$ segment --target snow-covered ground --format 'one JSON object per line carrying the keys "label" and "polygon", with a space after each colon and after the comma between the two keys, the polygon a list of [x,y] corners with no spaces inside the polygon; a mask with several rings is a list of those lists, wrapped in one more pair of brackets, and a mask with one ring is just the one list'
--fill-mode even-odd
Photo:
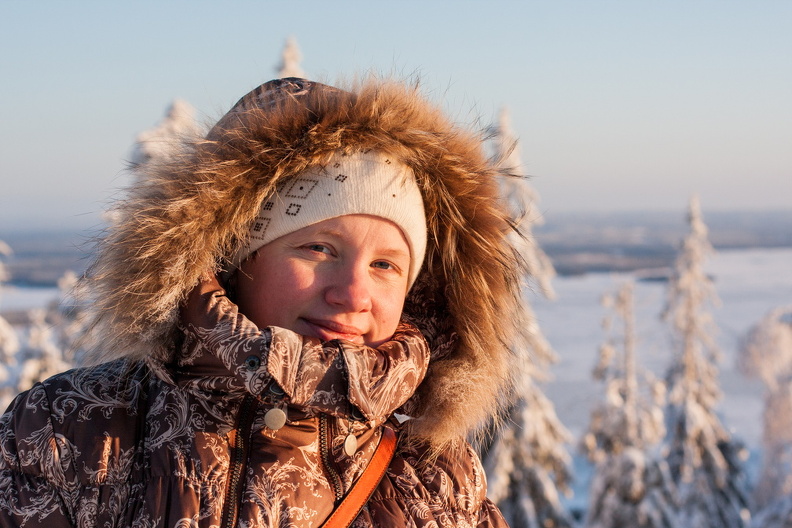
{"label": "snow-covered ground", "polygon": [[0,285],[0,313],[8,311],[18,311],[44,307],[52,301],[57,299],[60,294],[58,288],[19,287],[7,285]]}

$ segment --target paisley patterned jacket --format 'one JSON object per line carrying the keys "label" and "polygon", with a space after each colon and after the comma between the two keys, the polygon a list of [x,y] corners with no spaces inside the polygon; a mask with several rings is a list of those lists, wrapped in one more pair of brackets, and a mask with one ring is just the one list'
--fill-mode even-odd
{"label": "paisley patterned jacket", "polygon": [[[254,527],[317,527],[365,468],[378,441],[382,424],[409,398],[426,373],[430,351],[417,328],[403,321],[393,338],[376,350],[339,341],[324,343],[278,328],[260,330],[237,311],[236,306],[210,284],[194,290],[182,318],[183,338],[173,358],[140,362],[116,361],[92,368],[74,370],[50,379],[18,397],[0,422],[0,526],[48,527]],[[450,442],[429,464],[425,447],[418,442],[403,442],[378,488],[353,527],[450,527],[505,526],[499,512],[485,497],[484,473],[476,456],[465,441]],[[286,411],[287,421],[282,427],[266,418],[271,408]]]}

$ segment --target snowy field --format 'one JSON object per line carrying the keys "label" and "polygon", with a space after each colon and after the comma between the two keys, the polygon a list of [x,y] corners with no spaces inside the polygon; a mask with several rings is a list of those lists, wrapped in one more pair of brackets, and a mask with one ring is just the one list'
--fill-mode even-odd
{"label": "snowy field", "polygon": [[43,308],[52,301],[57,299],[59,295],[58,288],[19,287],[7,285],[2,285],[0,288],[0,313],[7,311],[18,311],[39,308]]}

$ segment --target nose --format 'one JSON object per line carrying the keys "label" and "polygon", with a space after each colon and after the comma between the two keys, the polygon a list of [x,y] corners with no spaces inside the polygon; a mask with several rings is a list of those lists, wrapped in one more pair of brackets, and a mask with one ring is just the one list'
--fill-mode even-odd
{"label": "nose", "polygon": [[349,312],[362,312],[369,311],[372,306],[371,278],[368,272],[368,267],[355,263],[345,266],[334,273],[325,293],[325,299],[330,304],[344,309]]}

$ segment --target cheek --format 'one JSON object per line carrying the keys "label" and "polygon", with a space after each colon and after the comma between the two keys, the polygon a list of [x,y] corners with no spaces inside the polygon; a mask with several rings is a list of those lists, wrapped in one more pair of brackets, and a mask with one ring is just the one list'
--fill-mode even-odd
{"label": "cheek", "polygon": [[309,270],[293,265],[287,261],[277,266],[269,267],[265,271],[259,268],[256,273],[240,278],[238,282],[237,303],[240,311],[260,327],[273,325],[287,328],[291,328],[292,320],[312,298],[316,282],[315,278]]}
{"label": "cheek", "polygon": [[236,292],[236,303],[240,311],[244,315],[258,326],[262,327],[267,325],[266,319],[269,317],[266,311],[266,306],[272,304],[271,294],[265,286],[263,277],[250,277],[240,272],[240,276],[237,281]]}
{"label": "cheek", "polygon": [[379,306],[377,321],[378,321],[378,339],[388,340],[393,335],[401,319],[405,299],[403,295],[391,295],[385,294],[380,297],[378,302]]}
{"label": "cheek", "polygon": [[268,287],[278,292],[279,301],[286,306],[296,303],[301,303],[315,295],[320,283],[319,277],[310,266],[302,265],[298,262],[287,262],[269,277]]}
{"label": "cheek", "polygon": [[278,274],[276,269],[270,266],[265,266],[264,258],[258,258],[254,262],[240,268],[237,276],[236,301],[240,311],[258,326],[263,327],[271,324],[271,307],[279,305],[279,297],[282,293],[282,288],[272,286],[278,284]]}

